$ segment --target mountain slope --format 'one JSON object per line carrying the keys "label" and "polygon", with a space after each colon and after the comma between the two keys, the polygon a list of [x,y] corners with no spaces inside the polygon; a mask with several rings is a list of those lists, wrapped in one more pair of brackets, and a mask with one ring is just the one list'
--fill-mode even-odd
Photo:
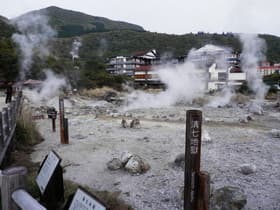
{"label": "mountain slope", "polygon": [[126,30],[141,31],[145,31],[142,27],[137,25],[119,21],[115,21],[102,17],[93,16],[89,15],[83,13],[70,10],[66,10],[55,6],[51,6],[40,10],[32,11],[23,15],[35,13],[42,13],[48,15],[50,25],[58,32],[58,37],[68,37],[77,36],[89,33],[98,32],[112,31],[117,30]]}
{"label": "mountain slope", "polygon": [[14,27],[9,24],[9,20],[6,18],[2,16],[0,16],[0,37],[4,37],[9,38],[15,30]]}

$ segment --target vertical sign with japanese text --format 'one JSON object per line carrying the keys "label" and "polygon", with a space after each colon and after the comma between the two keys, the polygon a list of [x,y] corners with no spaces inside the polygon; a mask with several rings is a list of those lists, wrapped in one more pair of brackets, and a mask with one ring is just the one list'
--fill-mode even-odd
{"label": "vertical sign with japanese text", "polygon": [[63,144],[67,143],[65,142],[64,125],[64,101],[63,97],[59,97],[59,105],[60,121],[60,131],[61,143]]}
{"label": "vertical sign with japanese text", "polygon": [[201,138],[202,116],[202,112],[199,110],[188,110],[186,114],[186,134],[185,157],[185,181],[184,186],[185,184],[184,191],[184,210],[197,210],[198,188],[198,174],[200,171],[200,166],[201,144]]}

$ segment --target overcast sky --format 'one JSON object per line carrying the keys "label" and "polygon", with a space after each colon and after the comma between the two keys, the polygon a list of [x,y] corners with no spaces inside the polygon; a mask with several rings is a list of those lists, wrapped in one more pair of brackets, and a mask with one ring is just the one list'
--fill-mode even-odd
{"label": "overcast sky", "polygon": [[280,36],[280,0],[137,0],[79,0],[76,1],[72,0],[0,0],[0,2],[6,2],[1,4],[0,9],[0,15],[10,18],[15,17],[29,11],[44,8],[50,6],[56,6],[67,9],[78,11],[92,15],[106,17],[115,20],[119,20],[141,25],[146,30],[154,32],[173,34],[181,34],[200,31],[209,32],[234,32],[257,33],[265,33]]}

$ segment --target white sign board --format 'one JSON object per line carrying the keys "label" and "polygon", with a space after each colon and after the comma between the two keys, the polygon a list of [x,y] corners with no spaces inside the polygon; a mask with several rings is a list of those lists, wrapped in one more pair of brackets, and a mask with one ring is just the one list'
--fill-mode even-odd
{"label": "white sign board", "polygon": [[81,189],[79,187],[75,194],[71,203],[69,210],[106,210],[106,207],[103,205],[90,195]]}
{"label": "white sign board", "polygon": [[41,193],[45,193],[44,192],[47,186],[49,181],[55,170],[60,161],[60,159],[52,150],[48,155],[46,159],[39,172],[39,173],[36,178],[36,181],[38,185],[41,192]]}

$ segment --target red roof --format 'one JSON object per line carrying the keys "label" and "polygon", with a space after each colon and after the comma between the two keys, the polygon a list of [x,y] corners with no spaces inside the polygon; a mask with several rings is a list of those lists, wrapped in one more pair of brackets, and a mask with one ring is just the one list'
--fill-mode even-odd
{"label": "red roof", "polygon": [[275,65],[271,66],[259,66],[258,69],[263,70],[280,70],[280,65]]}
{"label": "red roof", "polygon": [[142,51],[136,51],[138,52],[134,52],[133,55],[134,56],[142,56],[146,54],[148,52]]}

